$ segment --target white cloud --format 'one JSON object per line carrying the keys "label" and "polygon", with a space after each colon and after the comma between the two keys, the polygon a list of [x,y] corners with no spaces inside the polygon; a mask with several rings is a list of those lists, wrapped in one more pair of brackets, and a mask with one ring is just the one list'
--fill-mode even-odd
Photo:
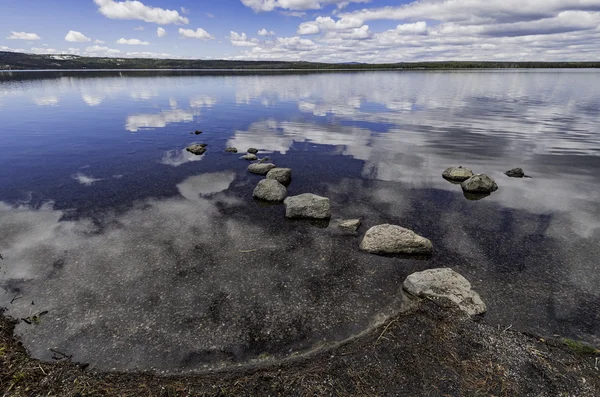
{"label": "white cloud", "polygon": [[302,35],[311,35],[320,33],[321,30],[317,24],[311,21],[312,22],[307,22],[303,23],[299,26],[297,30],[297,34]]}
{"label": "white cloud", "polygon": [[339,31],[352,29],[361,27],[363,24],[362,20],[354,18],[346,18],[335,21],[330,17],[317,17],[315,21],[305,22],[299,25],[297,33],[301,35],[316,34],[322,31],[328,31],[335,30]]}
{"label": "white cloud", "polygon": [[150,58],[157,59],[155,58],[162,59],[175,59],[180,58],[180,57],[167,53],[145,52],[128,52],[124,54],[126,57],[135,58]]}
{"label": "white cloud", "polygon": [[139,31],[143,31],[145,28],[143,26],[139,26],[139,27],[134,28],[134,30]]}
{"label": "white cloud", "polygon": [[526,21],[547,18],[567,10],[600,11],[600,2],[596,0],[530,0],[526,1],[514,0],[439,0],[436,1],[414,1],[405,5],[366,9],[338,15],[342,18],[357,18],[363,20],[389,19],[394,20],[434,20],[454,22],[459,21],[464,21],[470,24],[480,24],[493,22],[505,22]]}
{"label": "white cloud", "polygon": [[93,41],[95,42],[93,43],[98,44],[105,44],[105,42],[101,40],[97,39]]}
{"label": "white cloud", "polygon": [[163,28],[162,27],[158,27],[157,30],[157,36],[160,38],[165,37],[167,34],[166,30]]}
{"label": "white cloud", "polygon": [[361,27],[343,31],[330,31],[323,37],[322,41],[326,42],[329,44],[334,44],[335,42],[342,43],[347,42],[353,40],[362,40],[374,37],[373,36],[373,32],[370,31],[368,25],[363,25]]}
{"label": "white cloud", "polygon": [[180,15],[178,11],[148,6],[139,1],[132,1],[130,0],[118,2],[113,0],[93,0],[99,7],[99,12],[108,18],[112,19],[141,20],[146,22],[164,25],[169,24],[189,24],[189,19]]}
{"label": "white cloud", "polygon": [[214,37],[205,30],[201,28],[199,28],[195,31],[191,29],[186,29],[180,28],[178,32],[182,37],[189,38],[194,38],[204,40],[214,39]]}
{"label": "white cloud", "polygon": [[6,37],[6,39],[29,40],[40,40],[41,38],[36,33],[18,32],[12,31],[10,36]]}
{"label": "white cloud", "polygon": [[35,54],[54,54],[58,53],[58,50],[52,48],[44,47],[32,47],[29,52]]}
{"label": "white cloud", "polygon": [[272,11],[278,8],[290,10],[299,10],[320,9],[328,5],[337,5],[340,9],[351,3],[367,3],[371,0],[241,0],[241,3],[257,12],[268,11]]}
{"label": "white cloud", "polygon": [[182,6],[183,7],[180,7],[182,14],[189,14],[190,12],[189,10]]}
{"label": "white cloud", "polygon": [[415,23],[409,24],[404,24],[398,25],[395,30],[399,33],[414,34],[423,34],[427,33],[427,26],[426,22],[422,21],[420,21]]}
{"label": "white cloud", "polygon": [[92,40],[83,34],[81,32],[70,30],[65,37],[65,40],[69,42],[89,42]]}
{"label": "white cloud", "polygon": [[149,45],[149,42],[138,40],[140,39],[129,39],[121,38],[115,42],[118,44],[129,45]]}
{"label": "white cloud", "polygon": [[296,11],[280,11],[279,13],[285,16],[296,17],[301,18],[305,16],[306,14],[306,12]]}
{"label": "white cloud", "polygon": [[215,16],[211,13],[206,13],[206,16],[209,18],[213,19]]}
{"label": "white cloud", "polygon": [[104,56],[106,57],[115,56],[121,53],[121,51],[117,49],[112,49],[107,47],[95,45],[86,48],[84,53],[86,54],[84,55],[95,56]]}
{"label": "white cloud", "polygon": [[232,45],[237,46],[243,46],[250,47],[257,46],[259,42],[259,40],[255,38],[251,39],[247,37],[245,33],[238,34],[237,32],[231,31],[229,37]]}
{"label": "white cloud", "polygon": [[[389,7],[370,8],[351,12],[339,13],[334,17],[324,15],[298,25],[297,35],[316,35],[311,46],[303,46],[297,50],[289,46],[290,41],[278,42],[272,39],[261,42],[231,59],[280,60],[294,60],[328,62],[362,62],[385,63],[456,60],[465,61],[600,61],[597,44],[600,40],[600,0],[533,0],[525,2],[514,0],[415,0],[407,4]],[[399,20],[397,27],[386,30],[371,31],[374,26],[386,26],[382,23],[366,25],[364,21],[377,20]],[[276,8],[285,2],[265,1],[261,8]]]}
{"label": "white cloud", "polygon": [[260,36],[274,36],[275,34],[275,32],[273,31],[266,31],[268,30],[264,28],[260,30],[256,33]]}

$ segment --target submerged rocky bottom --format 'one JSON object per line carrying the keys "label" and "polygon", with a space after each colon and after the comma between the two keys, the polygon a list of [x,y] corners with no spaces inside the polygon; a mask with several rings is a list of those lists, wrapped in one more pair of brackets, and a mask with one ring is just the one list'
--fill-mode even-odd
{"label": "submerged rocky bottom", "polygon": [[543,339],[506,328],[489,326],[457,309],[431,299],[422,299],[409,309],[368,332],[331,349],[300,357],[280,361],[190,375],[162,376],[145,373],[96,372],[63,356],[51,364],[31,358],[14,334],[16,321],[0,314],[0,391],[3,395],[20,396],[46,395],[77,396],[117,395],[122,396],[178,396],[201,395],[212,396],[277,395],[312,396],[319,395],[370,396],[393,395],[428,396],[600,396],[599,351],[573,341]]}

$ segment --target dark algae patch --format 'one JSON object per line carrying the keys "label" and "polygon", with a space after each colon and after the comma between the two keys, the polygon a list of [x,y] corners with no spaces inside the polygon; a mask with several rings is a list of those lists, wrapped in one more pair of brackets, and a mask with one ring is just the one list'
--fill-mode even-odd
{"label": "dark algae patch", "polygon": [[395,395],[418,396],[600,396],[600,375],[597,350],[573,348],[580,345],[562,340],[548,340],[498,327],[493,327],[467,317],[457,310],[442,307],[429,300],[423,300],[411,310],[395,317],[367,334],[332,349],[279,362],[270,362],[267,357],[262,364],[190,375],[160,376],[144,373],[122,373],[96,372],[85,365],[71,362],[68,357],[56,357],[55,362],[47,363],[32,359],[13,333],[17,321],[2,315],[0,319],[0,392],[8,396],[54,395],[59,396],[255,396],[330,396],[387,396]]}

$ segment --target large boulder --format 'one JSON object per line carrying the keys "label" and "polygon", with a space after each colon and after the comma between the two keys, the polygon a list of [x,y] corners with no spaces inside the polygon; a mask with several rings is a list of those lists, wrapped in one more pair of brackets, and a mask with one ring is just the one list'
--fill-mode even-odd
{"label": "large boulder", "polygon": [[241,159],[248,160],[248,161],[252,161],[257,160],[257,156],[254,154],[249,153],[241,157]]}
{"label": "large boulder", "polygon": [[237,148],[233,147],[229,147],[225,149],[225,152],[233,153],[237,153],[238,152]]}
{"label": "large boulder", "polygon": [[265,175],[271,170],[277,167],[273,164],[269,163],[253,163],[255,164],[250,164],[247,169],[249,172],[260,175]]}
{"label": "large boulder", "polygon": [[523,169],[521,168],[515,168],[505,172],[506,175],[510,177],[518,178],[522,178],[525,177],[525,174]]}
{"label": "large boulder", "polygon": [[289,197],[285,199],[284,203],[286,207],[286,218],[303,218],[324,219],[328,219],[331,217],[330,204],[330,200],[327,198],[308,193]]}
{"label": "large boulder", "polygon": [[371,227],[365,234],[360,244],[360,249],[367,252],[375,254],[429,254],[433,251],[433,246],[430,240],[421,236],[410,230],[399,226],[387,224]]}
{"label": "large boulder", "polygon": [[256,154],[258,153],[258,149],[254,148],[250,148],[246,151],[251,154]]}
{"label": "large boulder", "polygon": [[287,188],[275,180],[271,179],[262,179],[258,184],[254,190],[253,195],[256,198],[267,201],[283,201],[287,194]]}
{"label": "large boulder", "polygon": [[288,185],[291,181],[292,170],[289,168],[273,168],[267,173],[266,178],[268,179],[272,179],[276,180],[280,183],[286,185]]}
{"label": "large boulder", "polygon": [[187,150],[187,151],[196,155],[201,155],[205,153],[207,149],[204,147],[207,145],[201,144],[193,144],[195,145],[191,145],[185,149]]}
{"label": "large boulder", "polygon": [[461,185],[463,191],[471,193],[490,193],[496,191],[498,187],[495,181],[485,174],[477,174],[463,182]]}
{"label": "large boulder", "polygon": [[413,295],[422,298],[431,298],[435,300],[445,300],[456,306],[463,311],[470,315],[483,314],[486,310],[486,306],[477,293],[471,289],[471,284],[461,275],[449,268],[440,268],[438,269],[431,269],[409,275],[403,283],[403,289]]}
{"label": "large boulder", "polygon": [[470,178],[474,175],[472,171],[468,168],[464,168],[461,166],[456,167],[450,167],[445,170],[442,175],[445,179],[453,181],[457,181],[461,182],[466,180]]}

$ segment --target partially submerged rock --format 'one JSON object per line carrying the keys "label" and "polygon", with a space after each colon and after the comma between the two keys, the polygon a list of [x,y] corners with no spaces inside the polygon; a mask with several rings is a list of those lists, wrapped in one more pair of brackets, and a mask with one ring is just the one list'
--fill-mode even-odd
{"label": "partially submerged rock", "polygon": [[288,185],[291,181],[292,170],[289,168],[273,168],[267,173],[266,178],[268,179],[272,179],[276,180],[280,183],[286,185]]}
{"label": "partially submerged rock", "polygon": [[473,201],[478,201],[490,196],[490,193],[480,193],[464,191],[463,189],[463,194],[466,199]]}
{"label": "partially submerged rock", "polygon": [[201,155],[205,153],[207,149],[204,147],[207,145],[199,144],[193,144],[195,145],[191,145],[185,149],[188,151],[196,155]]}
{"label": "partially submerged rock", "polygon": [[254,148],[249,148],[247,151],[247,152],[252,154],[256,154],[258,153],[258,149]]}
{"label": "partially submerged rock", "polygon": [[324,219],[329,219],[331,216],[330,205],[330,201],[328,198],[308,193],[289,197],[285,199],[284,203],[286,207],[286,218],[301,218]]}
{"label": "partially submerged rock", "polygon": [[254,190],[253,195],[256,198],[267,201],[283,201],[287,194],[287,189],[281,184],[277,181],[272,179],[262,179],[258,184]]}
{"label": "partially submerged rock", "polygon": [[495,181],[485,174],[477,174],[463,182],[461,186],[464,191],[472,193],[490,193],[496,191],[498,187]]}
{"label": "partially submerged rock", "polygon": [[203,133],[203,132],[199,130],[197,130],[193,132],[195,133],[193,134],[198,135]]}
{"label": "partially submerged rock", "polygon": [[260,175],[266,175],[268,172],[277,167],[273,164],[269,163],[253,163],[255,164],[250,164],[247,169],[249,172]]}
{"label": "partially submerged rock", "polygon": [[270,161],[270,158],[269,157],[265,157],[261,159],[259,159],[259,163],[264,163]]}
{"label": "partially submerged rock", "polygon": [[525,174],[523,169],[521,168],[515,168],[505,172],[506,175],[510,177],[518,178],[522,178],[525,177]]}
{"label": "partially submerged rock", "polygon": [[338,224],[338,228],[345,232],[350,233],[356,233],[361,225],[361,220],[359,219],[350,219],[346,220],[340,220]]}
{"label": "partially submerged rock", "polygon": [[411,230],[396,225],[385,224],[371,227],[365,234],[360,244],[360,249],[367,252],[375,254],[431,254],[433,247],[431,241],[417,234]]}
{"label": "partially submerged rock", "polygon": [[241,157],[241,159],[248,160],[248,161],[252,161],[257,160],[257,156],[254,154],[249,153]]}
{"label": "partially submerged rock", "polygon": [[238,152],[237,148],[233,147],[229,147],[225,149],[225,152],[236,153]]}
{"label": "partially submerged rock", "polygon": [[470,315],[483,314],[486,310],[486,306],[477,293],[471,289],[471,284],[461,275],[449,268],[440,268],[438,269],[431,269],[409,275],[403,283],[403,289],[412,295],[423,298],[445,299],[455,305],[460,309]]}
{"label": "partially submerged rock", "polygon": [[442,175],[445,179],[453,181],[464,181],[470,178],[475,174],[469,169],[461,166],[456,167],[450,167],[445,170]]}

